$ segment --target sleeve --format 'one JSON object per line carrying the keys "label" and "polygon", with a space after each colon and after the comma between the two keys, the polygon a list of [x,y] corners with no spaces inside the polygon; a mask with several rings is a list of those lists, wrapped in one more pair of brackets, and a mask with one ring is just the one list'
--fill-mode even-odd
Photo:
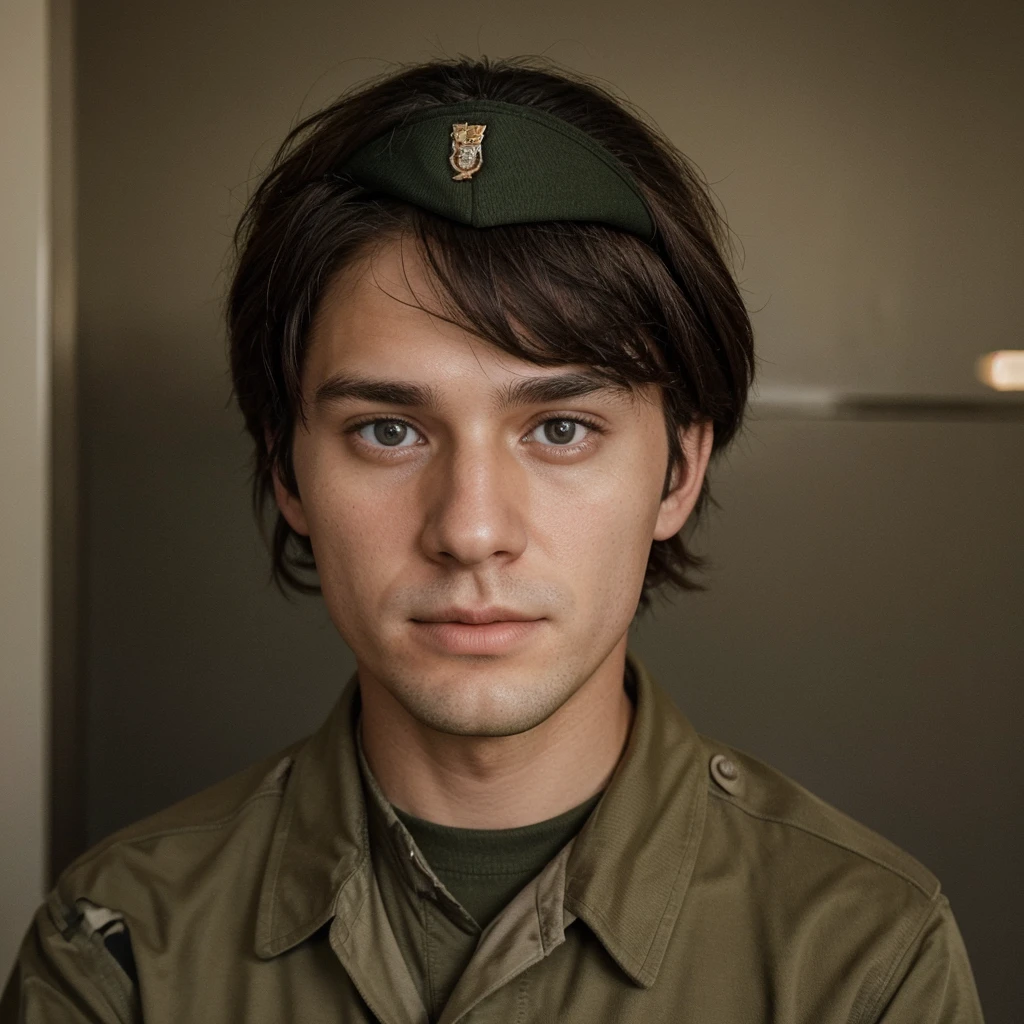
{"label": "sleeve", "polygon": [[967,952],[947,898],[941,894],[880,998],[878,1011],[867,1018],[880,1024],[983,1024],[982,1010]]}
{"label": "sleeve", "polygon": [[18,956],[0,999],[0,1024],[142,1024],[137,991],[129,975],[104,940],[103,931],[93,926],[81,909],[65,907],[55,892],[37,912],[20,948]]}

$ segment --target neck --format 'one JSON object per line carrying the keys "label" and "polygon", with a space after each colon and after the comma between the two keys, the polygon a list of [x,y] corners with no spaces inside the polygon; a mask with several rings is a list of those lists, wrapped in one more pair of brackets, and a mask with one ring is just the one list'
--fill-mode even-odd
{"label": "neck", "polygon": [[579,805],[605,788],[622,754],[632,725],[633,707],[623,685],[626,643],[625,637],[599,667],[552,716],[526,733],[498,738],[444,734],[419,722],[383,687],[360,674],[362,743],[369,767],[388,800],[403,811],[428,821],[455,827],[487,829],[514,828],[546,820]]}

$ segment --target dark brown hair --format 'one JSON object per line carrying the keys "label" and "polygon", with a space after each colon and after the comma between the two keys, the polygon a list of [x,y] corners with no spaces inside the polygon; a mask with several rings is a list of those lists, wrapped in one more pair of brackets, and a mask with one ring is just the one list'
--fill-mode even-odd
{"label": "dark brown hair", "polygon": [[[288,489],[299,494],[290,452],[296,419],[306,422],[300,385],[303,357],[320,296],[333,274],[381,240],[407,235],[416,239],[435,279],[445,316],[512,355],[542,365],[583,363],[626,387],[654,383],[661,387],[669,444],[666,487],[682,456],[677,429],[702,418],[713,421],[715,453],[729,443],[740,425],[755,367],[751,327],[741,296],[723,258],[727,231],[706,185],[689,161],[639,114],[595,84],[533,60],[440,60],[407,68],[363,86],[301,122],[288,134],[247,206],[236,231],[236,264],[227,313],[233,388],[255,446],[252,505],[261,525],[273,500],[273,469]],[[586,132],[626,164],[640,188],[658,231],[655,245],[600,223],[557,222],[472,229],[392,199],[375,197],[333,173],[360,146],[423,108],[483,98],[539,107]],[[310,539],[295,533],[278,511],[269,544],[276,584],[304,593],[319,593]],[[684,589],[703,589],[689,574],[705,565],[680,536],[652,543],[640,606],[647,604],[650,590],[666,582]],[[706,478],[691,523],[711,498]]]}

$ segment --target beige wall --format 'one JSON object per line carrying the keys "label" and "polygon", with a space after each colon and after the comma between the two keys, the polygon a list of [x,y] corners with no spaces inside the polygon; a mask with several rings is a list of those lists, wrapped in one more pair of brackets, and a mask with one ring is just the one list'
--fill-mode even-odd
{"label": "beige wall", "polygon": [[5,977],[24,928],[43,893],[45,845],[48,574],[50,362],[49,347],[49,114],[47,13],[45,5],[31,0],[9,0],[0,9],[0,295],[0,623],[0,747],[3,769],[0,773],[0,974]]}
{"label": "beige wall", "polygon": [[[228,239],[251,179],[294,120],[360,78],[433,53],[544,53],[612,82],[653,115],[713,181],[746,256],[740,274],[754,316],[765,394],[797,389],[980,395],[970,373],[977,353],[1022,342],[1022,69],[1020,5],[753,3],[626,5],[608,2],[374,4],[94,0],[79,12],[81,338],[89,769],[88,822],[91,839],[224,775],[316,725],[351,669],[351,659],[317,602],[287,604],[266,585],[266,563],[247,510],[247,445],[229,398],[219,317]],[[993,1021],[1016,1019],[1021,1009],[1014,923],[1024,912],[1016,871],[1024,846],[1020,717],[1022,565],[1022,424],[803,421],[761,418],[714,473],[724,506],[705,533],[716,566],[709,595],[684,598],[638,630],[637,647],[701,729],[763,757],[913,852],[943,878],[977,966],[982,997]]]}

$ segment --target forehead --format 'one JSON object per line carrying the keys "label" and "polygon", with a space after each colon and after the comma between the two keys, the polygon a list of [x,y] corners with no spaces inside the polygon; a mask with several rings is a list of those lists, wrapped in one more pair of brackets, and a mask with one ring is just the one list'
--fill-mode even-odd
{"label": "forehead", "polygon": [[600,384],[601,388],[622,397],[628,391],[599,378],[590,367],[580,364],[541,366],[503,350],[444,318],[433,278],[412,241],[385,243],[342,269],[325,288],[312,328],[303,370],[303,390],[312,398],[325,383],[336,377],[384,379],[426,384],[437,394],[468,389],[507,394],[517,381],[566,375],[569,371]]}
{"label": "forehead", "polygon": [[352,368],[368,362],[375,368],[397,363],[414,366],[434,349],[464,347],[472,336],[442,319],[434,283],[415,246],[410,242],[393,241],[374,247],[348,264],[332,278],[322,297],[312,328],[307,356],[322,366],[342,364]]}

